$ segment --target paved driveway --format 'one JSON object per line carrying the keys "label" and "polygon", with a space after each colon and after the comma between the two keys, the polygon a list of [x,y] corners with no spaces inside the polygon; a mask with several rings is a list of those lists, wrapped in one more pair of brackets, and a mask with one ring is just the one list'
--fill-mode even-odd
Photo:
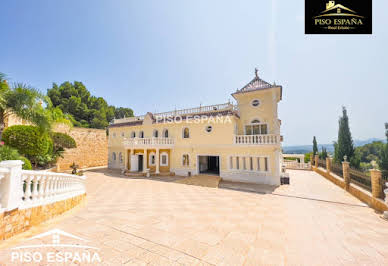
{"label": "paved driveway", "polygon": [[[307,171],[290,171],[291,185],[282,186],[267,194],[240,191],[234,189],[201,187],[173,183],[177,178],[167,178],[167,181],[144,179],[134,179],[122,178],[118,173],[107,171],[87,172],[88,201],[86,205],[71,212],[62,217],[7,242],[10,245],[20,245],[28,236],[54,228],[58,228],[67,232],[89,240],[88,244],[100,248],[100,255],[106,265],[143,265],[147,264],[160,265],[263,265],[388,265],[388,223],[372,210],[350,195],[315,173]],[[3,262],[7,262],[8,249],[4,249],[0,255]]]}

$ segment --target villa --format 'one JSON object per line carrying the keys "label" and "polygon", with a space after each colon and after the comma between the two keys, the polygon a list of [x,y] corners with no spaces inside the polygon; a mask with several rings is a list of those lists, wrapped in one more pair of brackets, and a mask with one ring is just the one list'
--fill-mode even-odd
{"label": "villa", "polygon": [[275,185],[280,185],[281,163],[281,141],[280,128],[281,122],[278,117],[278,103],[282,98],[282,86],[271,84],[259,78],[256,70],[255,77],[245,86],[231,94],[238,104],[227,103],[153,114],[149,112],[145,115],[114,120],[109,126],[108,157],[109,168],[122,170],[128,173],[138,173],[156,175],[166,175],[173,174],[186,176],[202,174],[211,174],[220,176],[224,180]]}

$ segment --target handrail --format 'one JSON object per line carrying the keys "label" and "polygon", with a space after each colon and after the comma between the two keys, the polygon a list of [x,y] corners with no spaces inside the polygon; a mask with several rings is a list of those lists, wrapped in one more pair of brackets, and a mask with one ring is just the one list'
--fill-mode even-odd
{"label": "handrail", "polygon": [[234,135],[234,144],[243,145],[269,145],[276,144],[280,143],[280,135],[272,134],[265,134],[263,135]]}
{"label": "handrail", "polygon": [[[224,104],[219,104],[189,108],[171,111],[152,114],[156,117],[170,117],[182,115],[195,114],[206,112],[210,112],[224,110],[237,110],[237,107],[231,103],[222,103]],[[113,119],[113,124],[129,122],[137,121],[141,121],[144,120],[145,115],[141,115],[141,116],[130,117],[118,119]]]}
{"label": "handrail", "polygon": [[131,138],[129,139],[125,138],[123,142],[124,145],[127,146],[132,146],[151,145],[173,145],[175,144],[175,140],[172,138]]}

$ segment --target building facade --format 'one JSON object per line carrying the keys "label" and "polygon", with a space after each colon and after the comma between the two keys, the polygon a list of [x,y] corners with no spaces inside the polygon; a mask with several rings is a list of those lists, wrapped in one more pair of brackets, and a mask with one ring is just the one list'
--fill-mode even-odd
{"label": "building facade", "polygon": [[276,185],[280,185],[281,161],[281,143],[280,126],[281,122],[278,118],[278,103],[282,98],[282,87],[275,84],[270,84],[259,78],[256,71],[254,79],[241,89],[231,94],[238,104],[227,103],[155,114],[149,113],[143,116],[117,119],[109,125],[108,158],[109,168],[120,169],[129,172],[149,173],[156,175],[164,175],[173,174],[186,176],[201,174],[211,174],[218,175],[225,180]]}

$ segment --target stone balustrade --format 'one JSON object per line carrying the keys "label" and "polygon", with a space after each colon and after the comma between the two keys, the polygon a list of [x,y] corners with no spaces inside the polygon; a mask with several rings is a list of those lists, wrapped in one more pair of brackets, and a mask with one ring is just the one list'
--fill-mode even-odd
{"label": "stone balustrade", "polygon": [[148,146],[146,147],[155,146],[169,147],[174,146],[175,142],[176,141],[172,138],[125,138],[122,144],[126,147],[143,147]]}
{"label": "stone balustrade", "polygon": [[297,161],[285,161],[284,160],[283,165],[286,169],[303,169],[310,170],[311,168],[311,164],[309,163],[303,163],[305,162],[300,163]]}
{"label": "stone balustrade", "polygon": [[16,209],[22,209],[39,206],[64,200],[84,194],[86,192],[85,185],[86,176],[80,176],[62,173],[57,173],[45,171],[38,171],[22,170],[23,161],[18,160],[12,161],[4,161],[0,162],[0,211],[8,211]]}
{"label": "stone balustrade", "polygon": [[265,135],[234,135],[234,144],[241,145],[270,145],[279,144],[280,142],[280,135],[272,134],[267,134]]}
{"label": "stone balustrade", "polygon": [[[160,113],[156,113],[155,112],[154,117],[164,118],[162,117],[172,117],[186,115],[193,114],[197,114],[216,111],[227,110],[237,110],[237,107],[230,103],[222,103],[224,104],[219,104],[206,106],[202,106],[193,108],[183,109],[165,112]],[[123,123],[128,122],[139,121],[144,120],[145,115],[141,115],[141,116],[122,118],[123,119],[114,119],[113,124]]]}

